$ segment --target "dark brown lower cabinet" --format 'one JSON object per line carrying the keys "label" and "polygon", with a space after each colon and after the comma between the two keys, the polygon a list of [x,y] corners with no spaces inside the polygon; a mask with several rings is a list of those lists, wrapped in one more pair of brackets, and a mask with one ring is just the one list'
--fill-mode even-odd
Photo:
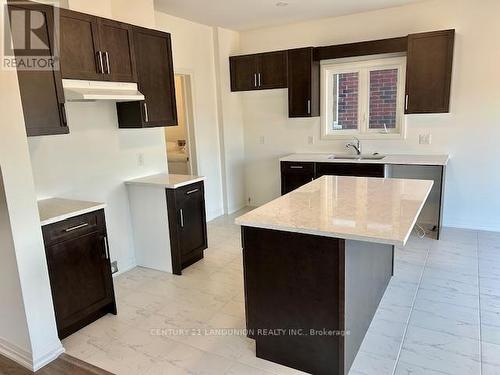
{"label": "dark brown lower cabinet", "polygon": [[94,212],[42,227],[46,249],[46,254],[55,313],[59,337],[62,339],[68,336],[108,313],[117,314],[113,285],[104,213],[103,209]]}
{"label": "dark brown lower cabinet", "polygon": [[316,179],[324,175],[348,176],[367,177],[376,177],[383,178],[385,175],[385,164],[372,164],[350,163],[316,163]]}
{"label": "dark brown lower cabinet", "polygon": [[170,235],[173,273],[178,275],[182,275],[182,270],[190,265],[203,258],[203,252],[208,246],[204,192],[204,186],[203,182],[199,182],[174,189],[167,189],[167,200]]}
{"label": "dark brown lower cabinet", "polygon": [[282,196],[314,180],[315,176],[315,163],[309,162],[281,162],[281,190]]}

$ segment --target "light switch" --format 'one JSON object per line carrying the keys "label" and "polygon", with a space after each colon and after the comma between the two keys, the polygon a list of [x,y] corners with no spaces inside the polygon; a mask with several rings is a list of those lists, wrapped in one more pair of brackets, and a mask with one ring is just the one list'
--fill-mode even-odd
{"label": "light switch", "polygon": [[314,145],[314,136],[308,136],[308,144],[312,145],[313,143]]}
{"label": "light switch", "polygon": [[145,162],[144,161],[144,154],[142,153],[138,153],[137,156],[137,165],[140,167],[144,166]]}
{"label": "light switch", "polygon": [[259,140],[260,144],[263,144],[261,145],[265,144],[265,137],[264,136],[260,136]]}

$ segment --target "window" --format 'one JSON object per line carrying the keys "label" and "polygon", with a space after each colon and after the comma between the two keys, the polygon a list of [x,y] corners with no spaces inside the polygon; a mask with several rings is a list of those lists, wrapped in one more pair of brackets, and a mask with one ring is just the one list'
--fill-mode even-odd
{"label": "window", "polygon": [[404,57],[393,57],[349,62],[341,61],[323,63],[321,71],[322,95],[322,138],[348,138],[354,136],[367,139],[386,139],[404,137],[404,93],[405,67],[406,61]]}

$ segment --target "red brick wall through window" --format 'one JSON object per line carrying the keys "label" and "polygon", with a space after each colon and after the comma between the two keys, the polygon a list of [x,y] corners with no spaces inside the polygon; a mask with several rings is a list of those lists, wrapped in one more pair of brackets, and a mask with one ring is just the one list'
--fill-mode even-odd
{"label": "red brick wall through window", "polygon": [[370,71],[369,127],[372,129],[383,129],[385,124],[388,129],[392,129],[396,128],[397,89],[398,69],[387,69],[385,70]]}

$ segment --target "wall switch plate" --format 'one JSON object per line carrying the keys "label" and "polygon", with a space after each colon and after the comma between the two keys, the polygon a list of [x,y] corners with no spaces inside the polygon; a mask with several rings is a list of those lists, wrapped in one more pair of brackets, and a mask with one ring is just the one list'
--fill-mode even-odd
{"label": "wall switch plate", "polygon": [[312,145],[313,143],[314,145],[314,136],[308,136],[308,144]]}
{"label": "wall switch plate", "polygon": [[114,274],[118,272],[118,268],[117,261],[113,261],[111,264],[112,275],[113,274]]}
{"label": "wall switch plate", "polygon": [[420,134],[419,137],[419,144],[424,145],[430,145],[432,140],[431,135],[432,134]]}
{"label": "wall switch plate", "polygon": [[260,144],[265,144],[265,137],[264,136],[260,136],[259,140]]}
{"label": "wall switch plate", "polygon": [[137,165],[140,167],[144,166],[145,163],[144,158],[144,154],[142,153],[138,153],[137,156]]}

